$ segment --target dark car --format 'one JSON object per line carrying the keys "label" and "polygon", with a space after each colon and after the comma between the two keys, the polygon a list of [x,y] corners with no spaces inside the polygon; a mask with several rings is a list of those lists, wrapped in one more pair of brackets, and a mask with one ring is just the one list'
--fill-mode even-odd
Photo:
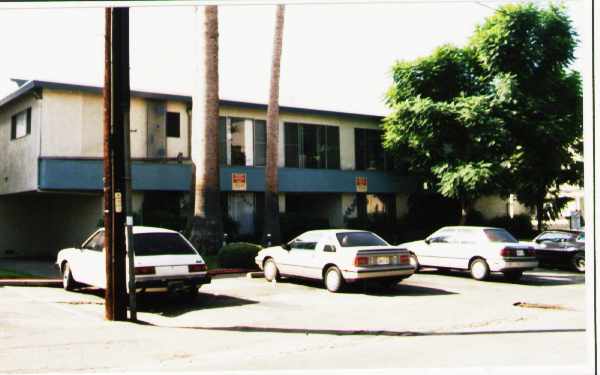
{"label": "dark car", "polygon": [[536,255],[541,265],[565,267],[581,272],[585,272],[585,232],[573,230],[550,230],[542,233],[532,240],[537,244],[536,251]]}

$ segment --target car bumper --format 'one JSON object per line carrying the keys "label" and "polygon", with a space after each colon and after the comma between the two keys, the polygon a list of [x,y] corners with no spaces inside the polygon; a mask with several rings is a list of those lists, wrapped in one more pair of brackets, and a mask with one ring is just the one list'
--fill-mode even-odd
{"label": "car bumper", "polygon": [[537,260],[497,260],[489,263],[490,271],[495,272],[499,272],[511,270],[522,270],[522,271],[535,269],[539,264]]}
{"label": "car bumper", "polygon": [[401,278],[405,278],[410,276],[415,273],[415,268],[411,266],[408,267],[376,270],[369,269],[347,270],[343,270],[342,273],[343,276],[346,281],[350,282],[358,280],[381,278],[392,278],[396,277]]}
{"label": "car bumper", "polygon": [[199,275],[181,276],[182,275],[177,276],[162,276],[147,278],[140,280],[136,280],[135,284],[137,288],[161,288],[163,287],[168,288],[174,286],[197,286],[203,284],[209,284],[211,281],[211,277],[208,275],[197,276]]}

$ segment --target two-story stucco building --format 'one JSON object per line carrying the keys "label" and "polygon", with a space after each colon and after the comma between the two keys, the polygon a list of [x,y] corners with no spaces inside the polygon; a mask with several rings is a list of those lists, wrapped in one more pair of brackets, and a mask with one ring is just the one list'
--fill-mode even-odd
{"label": "two-story stucco building", "polygon": [[[53,256],[59,248],[77,243],[100,223],[102,216],[102,88],[53,82],[15,80],[20,87],[0,102],[0,256]],[[360,210],[385,212],[398,217],[405,213],[407,196],[417,187],[416,179],[391,170],[391,161],[387,159],[381,147],[379,125],[381,118],[377,116],[281,106],[280,111],[279,175],[280,207],[281,212],[304,212],[327,220],[331,226],[342,227],[347,218],[355,216]],[[191,97],[185,96],[132,91],[130,122],[133,184],[133,205],[138,223],[151,223],[155,216],[165,212],[175,212],[178,217],[191,188],[192,166],[190,159]],[[241,234],[254,234],[262,218],[266,140],[266,105],[222,100],[220,106],[220,183],[226,211],[237,223]]]}

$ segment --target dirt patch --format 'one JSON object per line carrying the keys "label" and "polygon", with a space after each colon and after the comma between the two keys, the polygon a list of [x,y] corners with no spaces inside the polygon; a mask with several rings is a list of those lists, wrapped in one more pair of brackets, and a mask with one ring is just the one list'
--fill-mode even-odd
{"label": "dirt patch", "polygon": [[539,309],[558,310],[569,310],[569,309],[565,307],[560,305],[548,304],[533,303],[521,302],[516,302],[512,304],[515,306],[525,308],[535,308]]}
{"label": "dirt patch", "polygon": [[60,301],[56,303],[62,304],[77,305],[104,305],[104,302],[88,301]]}

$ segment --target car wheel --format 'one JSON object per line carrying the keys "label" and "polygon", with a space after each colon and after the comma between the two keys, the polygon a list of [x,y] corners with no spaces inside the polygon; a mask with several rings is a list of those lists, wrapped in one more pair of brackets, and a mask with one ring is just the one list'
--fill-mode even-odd
{"label": "car wheel", "polygon": [[72,274],[70,270],[70,266],[68,262],[65,262],[64,267],[63,265],[62,280],[63,288],[68,291],[72,291],[75,287],[75,281],[72,276]]}
{"label": "car wheel", "polygon": [[333,266],[328,269],[325,274],[324,282],[327,289],[331,292],[337,292],[341,290],[344,284],[344,280],[341,273],[337,267]]}
{"label": "car wheel", "polygon": [[193,299],[197,297],[199,293],[199,289],[198,286],[194,285],[190,287],[187,292],[188,298],[189,296],[192,300]]}
{"label": "car wheel", "polygon": [[514,282],[519,281],[521,278],[523,274],[523,271],[517,271],[513,270],[511,271],[507,271],[503,272],[504,276],[504,277],[507,281]]}
{"label": "car wheel", "polygon": [[417,256],[413,253],[411,253],[410,256],[409,260],[411,265],[415,266],[415,272],[419,270],[420,267]]}
{"label": "car wheel", "polygon": [[484,280],[489,276],[490,270],[489,272],[489,267],[487,263],[484,259],[478,258],[473,261],[470,266],[470,272],[472,277],[477,280]]}
{"label": "car wheel", "polygon": [[571,260],[572,267],[578,272],[585,272],[585,253],[580,251],[574,254]]}
{"label": "car wheel", "polygon": [[266,280],[270,282],[274,280],[279,280],[280,276],[279,271],[274,260],[272,259],[267,259],[264,264],[264,276]]}

